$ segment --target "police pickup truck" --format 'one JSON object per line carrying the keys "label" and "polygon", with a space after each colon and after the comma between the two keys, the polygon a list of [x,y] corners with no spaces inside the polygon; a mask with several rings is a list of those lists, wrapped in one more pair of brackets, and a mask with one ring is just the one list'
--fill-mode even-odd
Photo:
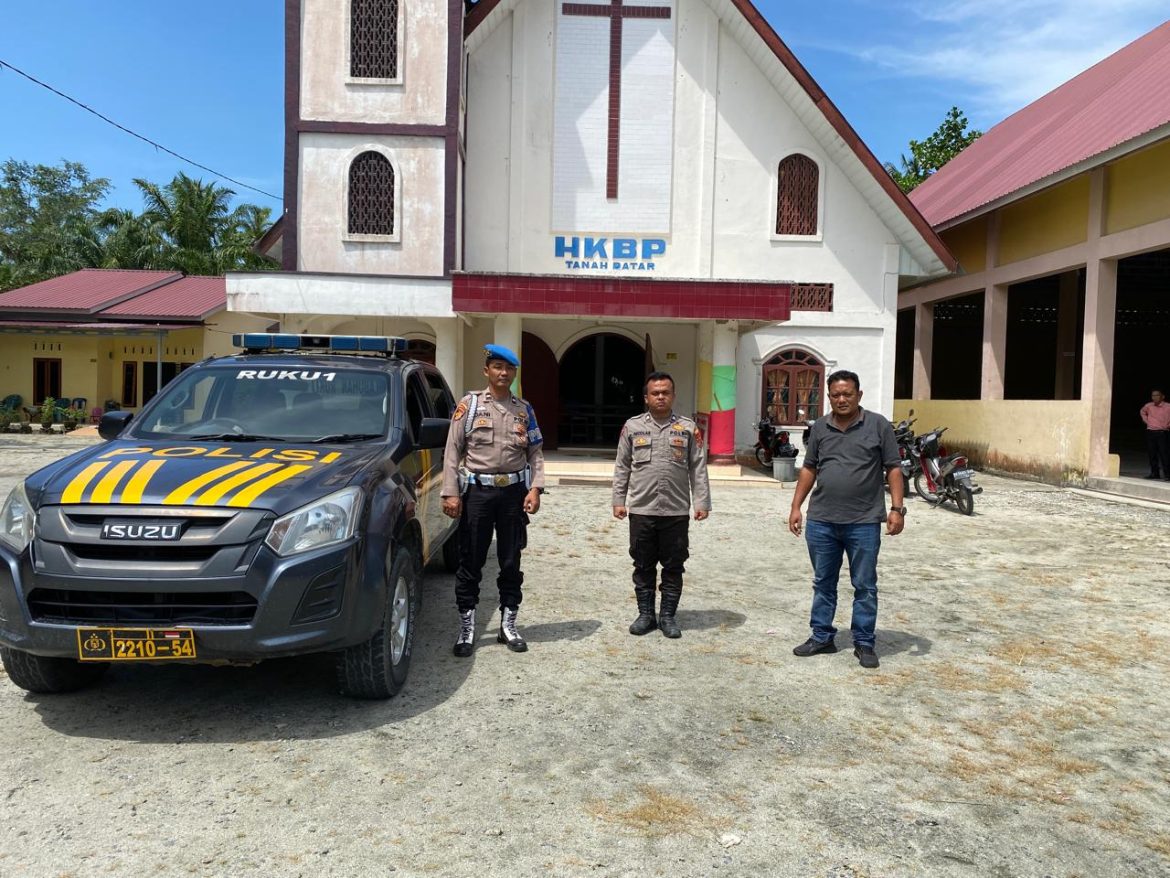
{"label": "police pickup truck", "polygon": [[455,560],[454,523],[443,515],[440,495],[443,453],[454,401],[442,375],[431,365],[397,357],[406,340],[391,338],[262,334],[235,336],[241,355],[205,359],[176,377],[138,413],[107,412],[98,429],[106,441],[38,470],[15,488],[0,509],[0,658],[12,682],[31,692],[61,692],[84,687],[117,662],[251,663],[270,657],[333,652],[341,690],[354,697],[389,698],[406,679],[420,601],[422,568],[435,555],[451,566]]}

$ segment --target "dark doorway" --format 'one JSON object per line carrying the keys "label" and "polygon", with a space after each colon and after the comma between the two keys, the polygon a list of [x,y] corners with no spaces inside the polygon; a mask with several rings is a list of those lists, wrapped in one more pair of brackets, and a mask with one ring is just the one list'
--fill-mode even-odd
{"label": "dark doorway", "polygon": [[1005,348],[1004,399],[1024,399],[1047,400],[1079,398],[1081,345],[1083,321],[1083,278],[1077,271],[1060,275],[1052,275],[1013,285],[1009,288]]}
{"label": "dark doorway", "polygon": [[565,354],[560,361],[559,380],[561,407],[559,427],[559,439],[563,445],[614,447],[622,426],[627,419],[644,411],[645,352],[640,345],[622,336],[610,333],[600,333],[578,340]]}
{"label": "dark doorway", "polygon": [[1170,330],[1170,250],[1163,250],[1119,260],[1118,266],[1110,440],[1110,451],[1121,456],[1121,475],[1144,475],[1148,470],[1144,425],[1140,417],[1140,409],[1150,398],[1150,389],[1157,388],[1170,395],[1170,359],[1166,353],[1166,341]]}
{"label": "dark doorway", "polygon": [[541,338],[525,331],[522,335],[521,357],[522,369],[521,381],[523,395],[532,406],[542,432],[545,450],[558,449],[559,421],[558,364],[551,348]]}
{"label": "dark doorway", "polygon": [[916,308],[908,308],[897,311],[895,350],[895,366],[894,395],[896,399],[911,399],[913,395],[913,371],[915,342]]}
{"label": "dark doorway", "polygon": [[937,302],[934,306],[931,376],[931,399],[980,399],[981,391],[984,294],[980,293]]}
{"label": "dark doorway", "polygon": [[61,360],[57,358],[34,358],[34,390],[33,405],[41,405],[46,398],[60,399],[61,393]]}

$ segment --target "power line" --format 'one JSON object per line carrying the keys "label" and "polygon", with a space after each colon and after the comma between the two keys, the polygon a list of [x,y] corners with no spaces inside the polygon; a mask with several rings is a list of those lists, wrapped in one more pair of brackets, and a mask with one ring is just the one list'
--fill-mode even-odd
{"label": "power line", "polygon": [[237,180],[182,155],[120,124],[85,104],[5,61],[0,58],[0,70],[6,68],[72,103],[106,122],[116,128],[142,141],[191,165],[237,185],[264,195],[278,201],[282,200],[279,196]]}

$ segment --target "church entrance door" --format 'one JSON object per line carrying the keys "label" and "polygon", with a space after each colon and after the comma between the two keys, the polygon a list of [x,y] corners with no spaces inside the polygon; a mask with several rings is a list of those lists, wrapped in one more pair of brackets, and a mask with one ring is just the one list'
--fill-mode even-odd
{"label": "church entrance door", "polygon": [[521,368],[522,395],[533,407],[542,432],[545,450],[555,450],[558,446],[558,427],[560,403],[558,381],[558,366],[554,352],[543,339],[533,333],[522,332]]}
{"label": "church entrance door", "polygon": [[645,373],[645,352],[641,346],[623,336],[611,333],[598,333],[581,339],[571,346],[561,359],[559,383],[561,400],[559,438],[563,446],[615,447],[625,420],[644,411],[643,388]]}

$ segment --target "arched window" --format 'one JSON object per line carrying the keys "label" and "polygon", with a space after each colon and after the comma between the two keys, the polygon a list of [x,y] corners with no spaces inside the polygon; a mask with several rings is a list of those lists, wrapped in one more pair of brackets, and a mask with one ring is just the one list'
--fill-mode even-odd
{"label": "arched window", "polygon": [[786,157],[778,164],[776,235],[815,236],[818,231],[819,170],[815,161],[802,154],[795,153]]}
{"label": "arched window", "polygon": [[350,21],[350,75],[355,78],[392,80],[398,78],[398,40],[399,0],[351,0]]}
{"label": "arched window", "polygon": [[353,160],[349,168],[348,191],[348,232],[352,235],[393,235],[395,230],[395,180],[393,167],[386,157],[376,152],[368,151],[360,154]]}
{"label": "arched window", "polygon": [[795,349],[783,350],[763,365],[763,394],[761,408],[761,417],[770,417],[773,423],[781,425],[797,425],[808,419],[818,418],[822,412],[824,365],[814,355]]}

